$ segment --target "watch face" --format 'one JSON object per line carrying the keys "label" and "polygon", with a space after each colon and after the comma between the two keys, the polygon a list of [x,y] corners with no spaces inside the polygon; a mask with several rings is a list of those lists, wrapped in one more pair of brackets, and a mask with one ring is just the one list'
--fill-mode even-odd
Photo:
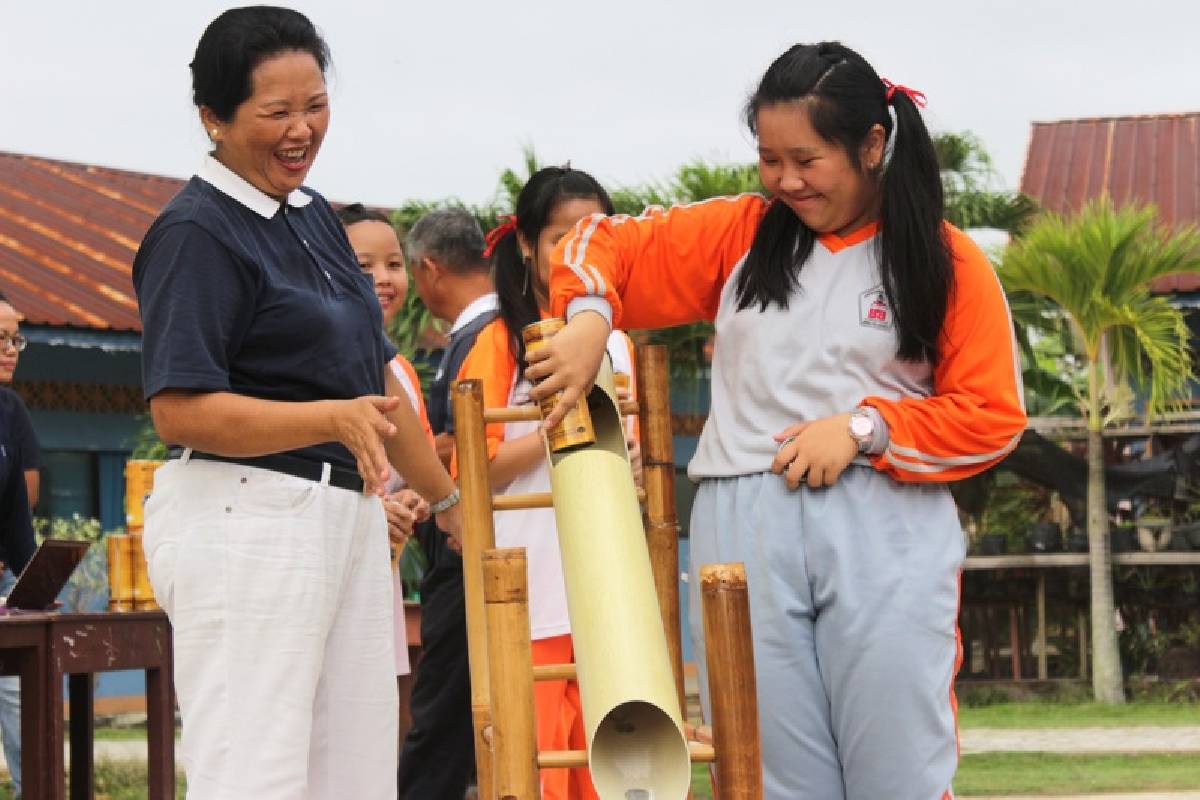
{"label": "watch face", "polygon": [[850,428],[853,435],[857,438],[863,439],[868,438],[872,435],[874,427],[873,421],[868,416],[853,416],[850,421]]}

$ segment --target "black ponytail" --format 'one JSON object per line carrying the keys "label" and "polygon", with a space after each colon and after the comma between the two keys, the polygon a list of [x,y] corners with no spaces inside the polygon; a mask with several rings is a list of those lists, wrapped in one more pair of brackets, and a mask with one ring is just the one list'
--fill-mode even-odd
{"label": "black ponytail", "polygon": [[[908,94],[897,89],[889,99],[896,116],[895,125],[888,111],[889,95],[881,78],[861,55],[837,42],[794,46],[772,63],[746,106],[746,123],[755,134],[759,109],[782,103],[803,101],[814,129],[824,139],[842,146],[854,168],[863,170],[859,156],[867,135],[878,123],[894,145],[880,176],[880,224],[876,244],[884,290],[893,312],[899,342],[898,355],[903,360],[937,362],[939,340],[953,283],[952,258],[944,226],[942,184],[933,144],[916,105]],[[738,310],[757,306],[764,311],[772,302],[786,309],[789,297],[800,285],[800,271],[816,243],[816,235],[784,203],[775,200],[761,222],[737,282]]]}
{"label": "black ponytail", "polygon": [[535,264],[523,260],[518,240],[517,231],[535,248],[542,232],[561,203],[576,199],[593,199],[598,201],[607,215],[614,214],[612,202],[602,185],[588,173],[568,167],[544,167],[532,175],[518,195],[515,208],[516,226],[495,241],[493,251],[495,288],[499,299],[499,314],[510,334],[510,349],[519,368],[524,371],[524,345],[521,335],[522,328],[542,319],[534,284],[538,281]]}

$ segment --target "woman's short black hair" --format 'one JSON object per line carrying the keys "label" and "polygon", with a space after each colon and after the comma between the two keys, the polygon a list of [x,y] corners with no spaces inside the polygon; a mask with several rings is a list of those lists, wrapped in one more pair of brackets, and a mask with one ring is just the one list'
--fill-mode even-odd
{"label": "woman's short black hair", "polygon": [[365,221],[376,221],[391,225],[390,220],[381,212],[368,208],[361,203],[355,202],[342,207],[336,213],[343,226],[347,227]]}
{"label": "woman's short black hair", "polygon": [[238,106],[253,93],[252,74],[255,68],[266,59],[285,52],[298,51],[311,54],[324,74],[330,58],[327,44],[307,17],[298,11],[274,6],[250,6],[226,10],[209,24],[199,42],[190,67],[192,73],[193,101],[196,107],[208,107],[219,120],[229,122]]}

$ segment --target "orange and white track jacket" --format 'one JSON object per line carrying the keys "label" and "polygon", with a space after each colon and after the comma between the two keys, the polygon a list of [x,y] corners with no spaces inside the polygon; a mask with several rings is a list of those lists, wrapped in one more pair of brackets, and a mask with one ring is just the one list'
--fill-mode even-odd
{"label": "orange and white track jacket", "polygon": [[637,218],[593,216],[582,220],[554,252],[551,278],[552,314],[562,316],[595,309],[623,328],[665,327],[704,319],[716,321],[711,410],[688,473],[694,478],[744,475],[768,470],[778,447],[773,436],[797,421],[810,421],[864,407],[883,424],[869,455],[870,464],[900,481],[938,482],[966,478],[994,464],[1014,448],[1025,426],[1019,357],[1005,297],[989,260],[968,236],[947,224],[955,274],[942,333],[939,364],[898,360],[898,341],[881,280],[875,244],[876,223],[843,238],[830,234],[819,236],[786,308],[737,310],[736,278],[770,201],[751,194],[708,200]]}

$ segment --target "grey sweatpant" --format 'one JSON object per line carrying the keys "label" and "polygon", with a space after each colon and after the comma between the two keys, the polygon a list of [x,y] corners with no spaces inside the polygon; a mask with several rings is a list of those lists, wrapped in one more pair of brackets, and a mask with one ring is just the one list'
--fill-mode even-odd
{"label": "grey sweatpant", "polygon": [[788,490],[782,477],[770,473],[702,480],[696,497],[691,521],[690,616],[706,719],[709,713],[698,570],[707,563],[742,561],[747,569],[767,800],[940,800],[949,796],[958,756],[952,682],[962,653],[957,628],[960,568],[966,551],[953,501],[944,485],[903,485],[867,467],[851,466],[832,488]]}

